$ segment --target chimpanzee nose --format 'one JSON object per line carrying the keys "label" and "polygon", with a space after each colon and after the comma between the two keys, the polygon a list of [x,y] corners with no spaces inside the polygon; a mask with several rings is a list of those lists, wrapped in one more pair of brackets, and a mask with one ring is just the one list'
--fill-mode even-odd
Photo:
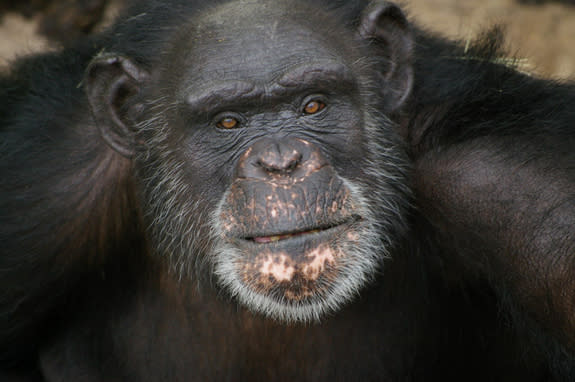
{"label": "chimpanzee nose", "polygon": [[289,144],[286,144],[278,142],[272,142],[262,151],[257,160],[256,164],[270,174],[288,174],[294,171],[301,162],[302,156],[298,149]]}
{"label": "chimpanzee nose", "polygon": [[267,180],[282,178],[287,179],[295,177],[304,177],[312,171],[319,169],[324,161],[322,160],[318,150],[309,142],[299,139],[290,138],[280,139],[265,138],[258,141],[243,154],[238,165],[238,176]]}

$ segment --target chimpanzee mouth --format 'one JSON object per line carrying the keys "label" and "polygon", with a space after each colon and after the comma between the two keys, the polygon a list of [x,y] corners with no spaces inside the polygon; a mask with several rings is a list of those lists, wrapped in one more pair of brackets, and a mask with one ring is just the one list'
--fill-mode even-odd
{"label": "chimpanzee mouth", "polygon": [[360,216],[354,216],[342,222],[337,223],[320,227],[284,233],[278,233],[270,235],[266,235],[245,237],[244,240],[252,242],[258,244],[268,244],[286,240],[294,238],[299,238],[310,235],[315,235],[329,231],[333,231],[360,220]]}
{"label": "chimpanzee mouth", "polygon": [[323,231],[334,227],[328,227],[330,228],[320,229],[320,228],[309,230],[290,233],[279,234],[268,236],[259,236],[249,237],[244,240],[252,241],[258,244],[265,244],[284,240],[295,237],[313,234]]}

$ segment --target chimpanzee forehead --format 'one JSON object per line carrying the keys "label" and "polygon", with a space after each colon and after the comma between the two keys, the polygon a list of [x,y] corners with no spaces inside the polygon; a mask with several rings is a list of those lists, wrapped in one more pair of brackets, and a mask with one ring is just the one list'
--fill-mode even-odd
{"label": "chimpanzee forehead", "polygon": [[[267,83],[284,74],[288,68],[318,61],[344,61],[344,57],[349,58],[349,53],[345,52],[349,32],[336,23],[326,20],[308,5],[297,2],[293,3],[293,7],[280,6],[276,3],[265,1],[240,1],[230,3],[211,9],[186,30],[175,47],[179,55],[185,56],[185,64],[180,66],[186,69],[183,81],[193,83],[197,86],[215,81],[241,81],[246,80],[257,83]],[[338,34],[346,37],[338,38]]]}

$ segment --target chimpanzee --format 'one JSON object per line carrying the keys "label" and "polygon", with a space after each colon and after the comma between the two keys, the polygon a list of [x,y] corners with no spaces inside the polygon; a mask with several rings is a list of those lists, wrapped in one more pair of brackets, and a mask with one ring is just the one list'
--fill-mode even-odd
{"label": "chimpanzee", "polygon": [[112,28],[62,51],[21,59],[1,81],[0,243],[0,380],[4,381],[436,381],[527,381],[570,380],[575,376],[575,86],[531,77],[517,70],[501,53],[501,34],[496,28],[467,45],[446,40],[411,25],[397,5],[381,0],[149,0],[132,6]]}

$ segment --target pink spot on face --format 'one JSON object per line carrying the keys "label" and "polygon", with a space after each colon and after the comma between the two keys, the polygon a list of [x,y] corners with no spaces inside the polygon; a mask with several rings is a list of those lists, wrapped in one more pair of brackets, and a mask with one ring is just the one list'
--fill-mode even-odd
{"label": "pink spot on face", "polygon": [[328,245],[322,244],[311,251],[305,256],[311,259],[311,262],[307,263],[303,268],[303,273],[305,277],[311,280],[317,280],[322,272],[324,272],[327,264],[335,264],[335,257],[331,249]]}
{"label": "pink spot on face", "polygon": [[357,242],[359,240],[359,236],[357,232],[353,231],[351,231],[346,234],[348,240]]}
{"label": "pink spot on face", "polygon": [[284,254],[274,256],[270,255],[263,261],[259,271],[263,275],[269,275],[275,278],[278,282],[285,281],[290,281],[295,273],[295,267],[288,265],[289,258]]}
{"label": "pink spot on face", "polygon": [[243,155],[242,153],[241,159],[242,157],[242,161],[249,157],[250,156],[252,151],[253,151],[253,147],[249,147],[244,153]]}

